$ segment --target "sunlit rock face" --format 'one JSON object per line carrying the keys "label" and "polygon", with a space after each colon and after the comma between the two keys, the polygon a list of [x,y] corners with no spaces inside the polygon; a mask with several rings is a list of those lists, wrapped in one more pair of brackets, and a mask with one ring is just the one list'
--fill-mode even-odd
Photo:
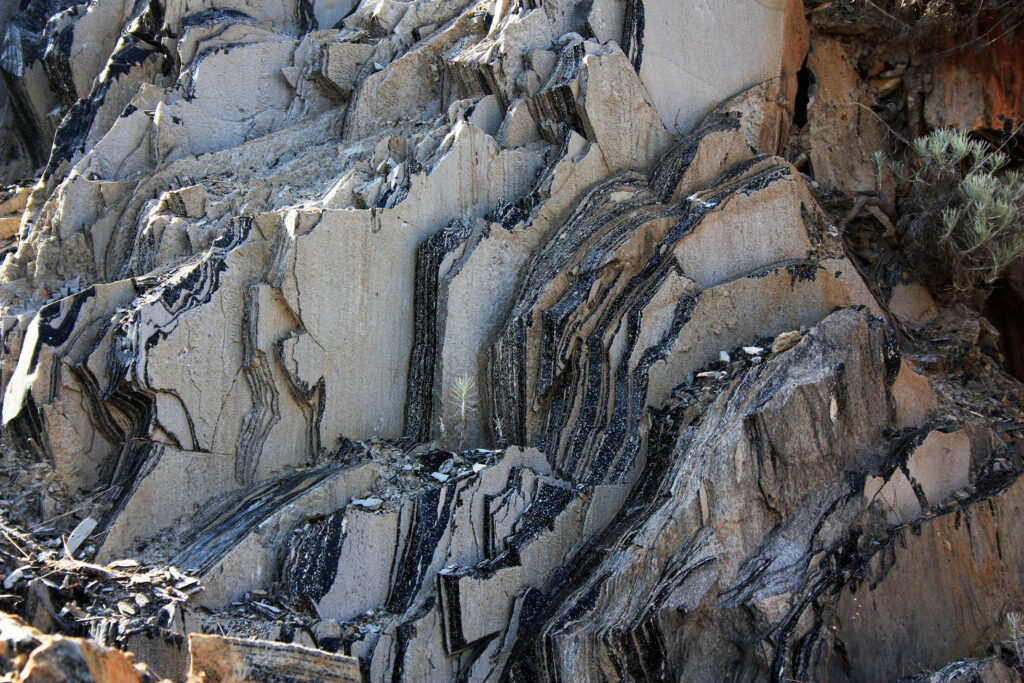
{"label": "sunlit rock face", "polygon": [[[0,176],[7,183],[36,173],[35,187],[2,195],[0,223],[12,245],[1,266],[3,431],[19,456],[51,466],[63,491],[101,501],[98,563],[142,554],[192,572],[205,586],[186,607],[203,616],[271,589],[334,629],[315,645],[358,657],[368,680],[821,680],[840,645],[850,679],[867,680],[969,654],[999,607],[969,605],[963,591],[985,571],[1009,591],[1024,570],[1024,556],[1009,542],[997,558],[978,543],[1019,534],[1018,457],[987,421],[957,419],[899,352],[899,341],[799,169],[782,158],[808,44],[802,4],[789,0],[674,2],[666,0],[410,0],[34,1],[1,9]],[[886,619],[921,571],[958,575],[927,619],[957,623],[942,642],[898,630]],[[837,165],[834,182],[865,182],[863,167]],[[927,555],[952,536],[957,556]],[[954,522],[961,513],[979,521],[966,532]],[[812,115],[830,121],[824,98]]]}

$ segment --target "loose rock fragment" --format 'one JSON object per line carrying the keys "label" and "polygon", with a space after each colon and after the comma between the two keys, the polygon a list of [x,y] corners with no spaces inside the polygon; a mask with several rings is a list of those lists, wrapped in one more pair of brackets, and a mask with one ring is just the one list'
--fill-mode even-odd
{"label": "loose rock fragment", "polygon": [[6,576],[3,583],[4,590],[10,590],[25,576],[25,572],[23,567],[17,567]]}
{"label": "loose rock fragment", "polygon": [[800,332],[795,330],[782,333],[776,336],[772,344],[771,350],[773,354],[777,354],[782,353],[794,347],[802,340],[802,336]]}
{"label": "loose rock fragment", "polygon": [[68,537],[64,545],[65,551],[69,557],[73,557],[75,553],[81,545],[98,526],[98,521],[92,517],[88,517],[77,525]]}
{"label": "loose rock fragment", "polygon": [[704,371],[696,374],[697,379],[720,379],[726,377],[728,373],[721,371]]}

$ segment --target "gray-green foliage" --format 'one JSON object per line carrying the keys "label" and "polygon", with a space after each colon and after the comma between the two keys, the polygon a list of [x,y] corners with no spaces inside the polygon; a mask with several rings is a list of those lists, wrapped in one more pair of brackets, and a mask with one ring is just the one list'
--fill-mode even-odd
{"label": "gray-green foliage", "polygon": [[[906,209],[914,219],[907,224],[909,256],[937,264],[946,271],[928,273],[936,282],[929,283],[948,287],[963,298],[970,298],[997,280],[1013,260],[1024,254],[1024,179],[1020,172],[1006,169],[1008,158],[1003,152],[991,150],[986,142],[971,139],[966,132],[954,129],[940,129],[913,141],[909,164],[892,164],[894,173],[898,179],[909,184]],[[882,156],[877,154],[871,158],[880,172]]]}

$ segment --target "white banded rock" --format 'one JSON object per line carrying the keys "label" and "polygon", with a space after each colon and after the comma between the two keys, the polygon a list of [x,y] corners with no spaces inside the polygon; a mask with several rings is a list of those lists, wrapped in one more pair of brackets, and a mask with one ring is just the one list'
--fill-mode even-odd
{"label": "white banded rock", "polygon": [[232,455],[182,450],[167,445],[154,443],[146,448],[149,452],[136,452],[131,454],[142,462],[130,481],[124,483],[127,491],[121,498],[121,504],[110,511],[105,536],[97,557],[102,561],[113,561],[134,551],[136,539],[146,539],[184,520],[188,521],[210,499],[222,493],[226,482],[230,482],[234,475],[235,464]]}
{"label": "white banded rock", "polygon": [[644,86],[634,73],[627,58],[615,44],[600,46],[592,42],[574,42],[562,48],[548,81],[530,101],[531,112],[542,131],[553,140],[559,136],[556,126],[565,123],[600,146],[609,171],[647,167],[666,149],[670,141],[669,133],[660,122]]}
{"label": "white banded rock", "polygon": [[443,30],[428,38],[421,44],[362,81],[353,97],[353,103],[345,122],[346,138],[357,139],[372,133],[386,123],[404,119],[419,120],[431,120],[441,112],[441,75],[435,62],[441,53],[450,49],[462,39],[481,34],[485,29],[481,21],[470,12],[466,12],[455,19]]}
{"label": "white banded rock", "polygon": [[[580,490],[552,475],[541,452],[510,449],[489,465],[439,485],[435,482],[403,493],[397,502],[384,502],[382,509],[368,510],[355,503],[305,527],[292,539],[281,571],[284,588],[291,595],[310,599],[324,618],[353,623],[367,614],[386,615],[386,622],[368,646],[372,652],[371,680],[385,680],[395,675],[436,678],[442,670],[458,671],[463,652],[477,641],[507,631],[512,625],[516,594],[548,585],[551,571],[566,562],[609,523],[621,506],[626,488],[611,486]],[[433,669],[424,669],[420,656],[433,662]]]}
{"label": "white banded rock", "polygon": [[509,597],[519,597],[530,589],[542,590],[550,585],[553,570],[573,562],[578,551],[609,524],[623,503],[627,488],[619,486],[599,486],[580,494],[565,482],[542,482],[527,509],[513,527],[515,532],[502,541],[505,547],[501,553],[471,566],[445,568],[439,574],[439,596],[444,622],[446,649],[451,653],[467,649],[512,627],[516,601]]}
{"label": "white banded rock", "polygon": [[[347,622],[376,607],[400,616],[413,604],[434,590],[437,573],[447,566],[476,563],[499,553],[514,524],[537,494],[539,484],[547,480],[548,466],[540,452],[511,450],[477,474],[465,475],[441,484],[431,482],[404,494],[398,502],[385,501],[381,509],[369,511],[352,503],[304,529],[289,543],[289,553],[281,569],[284,586],[290,594],[311,598],[325,618]],[[512,510],[497,505],[495,501],[513,498]]]}
{"label": "white banded rock", "polygon": [[145,397],[122,391],[118,378],[108,376],[107,370],[118,349],[109,336],[116,324],[118,308],[128,305],[138,292],[130,280],[94,286],[43,307],[29,322],[21,346],[23,351],[13,372],[7,379],[3,404],[3,424],[9,434],[18,434],[13,443],[52,465],[70,490],[92,487],[109,475],[111,458],[125,441],[143,436],[148,408]]}
{"label": "white banded rock", "polygon": [[214,607],[223,606],[250,591],[268,586],[278,574],[289,533],[307,516],[326,515],[335,507],[370,490],[382,471],[373,463],[363,463],[352,467],[330,466],[302,470],[265,481],[230,494],[195,518],[187,529],[179,533],[187,545],[173,557],[173,564],[200,575],[204,589],[198,596],[198,603]]}
{"label": "white banded rock", "polygon": [[[686,400],[656,420],[668,438],[649,456],[641,485],[634,489],[637,504],[608,531],[593,564],[565,580],[557,601],[539,605],[543,637],[520,652],[520,666],[538,666],[545,677],[571,671],[606,677],[666,676],[702,679],[725,667],[749,667],[750,672],[780,667],[797,675],[807,664],[789,650],[801,643],[800,634],[813,625],[796,618],[807,603],[800,598],[805,576],[817,553],[844,539],[843,530],[862,509],[843,470],[871,467],[870,446],[881,438],[888,411],[884,402],[849,401],[863,391],[884,394],[890,371],[882,327],[848,311],[828,317],[793,350],[762,365],[739,380],[687,428]],[[751,644],[730,652],[713,645],[726,635],[721,630],[744,634],[742,640],[754,643],[772,633],[777,644],[763,647]],[[835,422],[826,417],[833,399],[842,405]],[[871,353],[850,352],[867,342]],[[691,638],[688,623],[704,633]],[[807,421],[808,428],[796,427],[793,421]],[[761,505],[767,514],[754,514]]]}
{"label": "white banded rock", "polygon": [[[451,146],[430,173],[411,175],[405,198],[393,208],[328,210],[314,214],[307,213],[289,222],[270,268],[270,281],[308,334],[324,351],[324,405],[320,428],[329,447],[341,433],[361,439],[377,433],[393,438],[402,434],[406,399],[406,382],[413,339],[413,298],[416,250],[420,243],[454,216],[470,220],[482,215],[499,201],[525,193],[540,161],[535,153],[517,150],[500,151],[492,137],[460,120],[442,144]],[[384,346],[371,340],[384,334],[390,341]],[[331,297],[320,296],[321,287],[333,293]]]}
{"label": "white banded rock", "polygon": [[331,96],[343,100],[349,97],[361,70],[374,53],[374,46],[370,44],[347,42],[331,42],[321,46],[319,55],[316,62],[313,66],[309,78],[316,81]]}
{"label": "white banded rock", "polygon": [[[843,257],[809,261],[823,246],[812,244],[802,212],[815,210],[802,182],[788,166],[766,159],[754,159],[735,165],[710,188],[696,192],[680,203],[661,204],[641,176],[620,176],[593,189],[553,241],[538,255],[502,336],[492,350],[493,413],[506,429],[506,438],[527,442],[536,439],[561,474],[593,483],[601,481],[620,483],[629,477],[646,433],[645,408],[662,404],[673,386],[738,341],[814,323],[838,307],[873,304],[873,298]],[[654,178],[655,189],[673,193],[676,184],[663,177]],[[680,146],[674,153],[694,155],[690,146]],[[675,170],[684,182],[687,165]]]}
{"label": "white banded rock", "polygon": [[[30,0],[0,9],[0,175],[5,184],[35,174],[32,187],[0,203],[10,238],[0,271],[0,370],[5,438],[47,487],[39,506],[50,523],[68,532],[84,500],[99,525],[75,555],[96,562],[165,562],[187,571],[188,599],[150,624],[106,616],[87,628],[183,675],[183,636],[192,629],[293,641],[286,645],[209,641],[196,675],[417,680],[677,679],[830,680],[843,650],[849,678],[884,678],[906,664],[937,667],[943,655],[973,656],[1002,607],[992,595],[968,604],[988,576],[1008,596],[1020,575],[1010,541],[1020,462],[1012,385],[978,351],[958,349],[954,383],[931,363],[900,363],[898,341],[800,172],[783,160],[807,44],[802,4],[793,0],[674,3],[664,0],[525,1],[413,0]],[[823,152],[819,124],[839,115],[825,100],[850,101],[848,63],[811,104],[811,163],[862,182],[864,169]],[[929,299],[898,283],[875,292],[896,317],[923,322],[940,314]],[[61,623],[69,593],[37,582],[24,609]],[[957,623],[946,640],[910,626],[900,595],[915,595],[933,623]],[[956,577],[936,600],[911,584],[925,570]],[[982,380],[998,382],[1005,401],[973,403]],[[824,80],[831,49],[825,44],[810,62]],[[799,341],[770,353],[776,334]]]}

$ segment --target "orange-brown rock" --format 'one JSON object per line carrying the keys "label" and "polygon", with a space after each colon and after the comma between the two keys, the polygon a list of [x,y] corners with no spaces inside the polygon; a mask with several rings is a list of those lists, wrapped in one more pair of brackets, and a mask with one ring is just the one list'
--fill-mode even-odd
{"label": "orange-brown rock", "polygon": [[[12,660],[12,680],[22,683],[64,683],[68,681],[83,683],[138,683],[147,677],[145,670],[137,667],[131,654],[102,646],[92,640],[48,635],[26,624],[19,617],[4,615],[0,619],[0,657]],[[26,659],[25,650],[33,647]]]}
{"label": "orange-brown rock", "polygon": [[875,555],[864,571],[863,580],[844,589],[837,608],[837,638],[843,642],[853,680],[880,680],[928,668],[935,668],[956,657],[983,656],[990,644],[1003,638],[1000,621],[1008,612],[1022,608],[1020,588],[1024,579],[1024,552],[1019,541],[1024,530],[1024,480],[1019,480],[1003,493],[900,531],[889,549]]}
{"label": "orange-brown rock", "polygon": [[925,120],[932,127],[949,126],[1009,134],[1024,125],[1024,37],[1020,31],[1008,32],[998,23],[980,32],[983,37],[965,44],[949,35],[941,46],[944,50],[934,69],[932,92],[925,99]]}

